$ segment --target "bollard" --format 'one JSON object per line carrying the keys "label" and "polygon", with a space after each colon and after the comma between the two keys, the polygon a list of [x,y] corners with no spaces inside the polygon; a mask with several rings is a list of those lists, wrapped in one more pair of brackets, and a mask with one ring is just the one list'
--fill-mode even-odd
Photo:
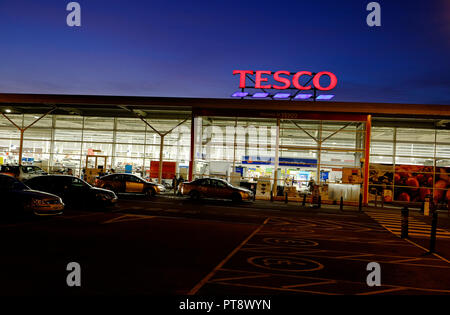
{"label": "bollard", "polygon": [[376,194],[375,193],[374,203],[374,207],[377,207],[377,199],[378,195]]}
{"label": "bollard", "polygon": [[435,251],[436,236],[437,224],[438,215],[437,211],[433,211],[431,225],[430,245],[429,253],[434,253]]}
{"label": "bollard", "polygon": [[288,194],[286,191],[285,196],[285,202],[287,205],[288,201]]}
{"label": "bollard", "polygon": [[358,208],[359,206],[359,212],[363,211],[362,210],[362,202],[363,198],[361,193],[360,192],[359,199],[359,203]]}
{"label": "bollard", "polygon": [[381,208],[384,208],[384,197],[382,194],[381,199]]}
{"label": "bollard", "polygon": [[306,194],[304,194],[303,197],[302,206],[305,207],[306,205]]}
{"label": "bollard", "polygon": [[401,211],[401,238],[408,238],[409,212],[409,210],[407,206],[405,206]]}
{"label": "bollard", "polygon": [[321,195],[319,195],[318,198],[318,208],[321,208]]}
{"label": "bollard", "polygon": [[340,201],[340,211],[343,211],[343,196],[341,196]]}

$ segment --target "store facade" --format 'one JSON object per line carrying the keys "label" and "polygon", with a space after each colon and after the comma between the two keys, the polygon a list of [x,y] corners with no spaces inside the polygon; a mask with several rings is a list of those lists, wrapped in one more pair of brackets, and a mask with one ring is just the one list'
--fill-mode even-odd
{"label": "store facade", "polygon": [[171,180],[174,175],[190,179],[208,176],[222,177],[237,185],[256,187],[265,181],[270,189],[256,191],[259,199],[267,199],[270,195],[282,198],[287,192],[292,199],[298,198],[310,189],[310,182],[320,186],[323,202],[332,202],[343,196],[346,202],[356,202],[361,194],[366,204],[377,194],[386,201],[421,201],[427,194],[433,194],[442,203],[447,202],[448,174],[450,170],[450,131],[445,123],[450,114],[444,105],[416,105],[278,101],[207,99],[155,98],[44,95],[0,94],[0,164],[36,165],[52,173],[70,173],[81,177],[86,168],[100,167],[105,171],[130,172],[152,180]]}

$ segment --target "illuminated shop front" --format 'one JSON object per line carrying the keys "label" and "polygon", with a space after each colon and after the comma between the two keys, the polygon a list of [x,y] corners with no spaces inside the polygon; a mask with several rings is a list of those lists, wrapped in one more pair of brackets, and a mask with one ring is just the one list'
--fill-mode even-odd
{"label": "illuminated shop front", "polygon": [[450,197],[447,192],[450,180],[450,129],[446,126],[450,111],[446,106],[432,105],[378,104],[326,102],[223,99],[207,99],[41,95],[1,94],[0,99],[0,164],[18,164],[21,156],[22,164],[39,166],[51,173],[70,173],[81,177],[85,168],[95,167],[93,157],[97,157],[102,170],[134,173],[152,180],[170,181],[174,175],[189,179],[211,176],[224,178],[237,185],[257,187],[259,181],[267,183],[264,198],[257,194],[258,198],[265,199],[270,196],[282,198],[286,192],[295,200],[310,191],[310,182],[320,186],[323,202],[332,202],[343,196],[346,202],[356,202],[361,192],[366,203],[373,200],[376,194],[385,201],[420,201],[427,195],[434,195],[442,203],[446,203]]}

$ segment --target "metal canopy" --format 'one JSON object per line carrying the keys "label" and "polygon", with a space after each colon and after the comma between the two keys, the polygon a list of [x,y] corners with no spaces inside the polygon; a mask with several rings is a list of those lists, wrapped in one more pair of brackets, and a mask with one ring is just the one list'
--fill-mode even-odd
{"label": "metal canopy", "polygon": [[391,124],[403,122],[407,124],[413,122],[416,128],[419,121],[424,125],[432,125],[442,128],[446,128],[448,119],[450,123],[450,105],[442,105],[408,104],[338,102],[283,101],[270,100],[224,99],[202,98],[147,97],[129,96],[64,95],[52,94],[0,94],[0,111],[11,109],[13,114],[42,114],[55,107],[53,114],[62,115],[73,115],[111,117],[136,117],[129,109],[140,111],[142,116],[151,118],[183,119],[194,111],[198,111],[204,109],[212,111],[219,111],[234,118],[239,112],[255,113],[264,112],[301,112],[335,114],[339,115],[352,114],[373,115],[375,125],[382,121]]}

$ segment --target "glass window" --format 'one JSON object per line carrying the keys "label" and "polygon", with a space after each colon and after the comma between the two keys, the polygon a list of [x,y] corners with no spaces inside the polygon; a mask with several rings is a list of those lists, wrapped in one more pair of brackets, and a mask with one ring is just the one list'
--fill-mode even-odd
{"label": "glass window", "polygon": [[397,128],[397,141],[419,142],[434,143],[435,141],[435,130],[431,129],[415,129]]}
{"label": "glass window", "polygon": [[386,156],[384,155],[392,155],[394,146],[393,142],[381,141],[371,141],[370,148],[370,153],[373,154]]}
{"label": "glass window", "polygon": [[141,120],[137,118],[117,118],[117,130],[122,131],[127,131],[131,130],[136,131],[140,131],[144,132],[145,130],[145,123]]}
{"label": "glass window", "polygon": [[55,140],[58,141],[71,141],[80,142],[82,139],[82,131],[81,129],[77,130],[71,129],[56,129],[55,132]]}
{"label": "glass window", "polygon": [[58,129],[62,129],[62,128],[66,129],[81,130],[83,126],[83,117],[79,116],[59,115],[57,115],[55,121],[55,127]]}
{"label": "glass window", "polygon": [[377,141],[382,140],[389,141],[393,141],[394,137],[394,128],[382,127],[373,127],[371,131],[371,141]]}
{"label": "glass window", "polygon": [[130,131],[130,132],[121,131],[116,133],[116,143],[130,144],[133,143],[140,144],[144,144],[145,142],[145,132]]}
{"label": "glass window", "polygon": [[85,129],[102,130],[113,130],[114,126],[114,118],[108,117],[85,117],[84,127]]}
{"label": "glass window", "polygon": [[43,114],[38,114],[34,115],[24,115],[24,126],[29,126],[32,124],[34,125],[30,128],[44,128],[48,129],[52,128],[52,117],[51,115],[47,115],[43,117],[42,118]]}
{"label": "glass window", "polygon": [[83,137],[83,141],[86,142],[110,143],[114,142],[113,141],[113,132],[111,131],[97,130],[84,130]]}
{"label": "glass window", "polygon": [[407,156],[416,157],[428,157],[433,158],[434,156],[434,141],[429,142],[431,143],[397,143],[396,148],[396,155],[399,156],[404,156],[409,157]]}

